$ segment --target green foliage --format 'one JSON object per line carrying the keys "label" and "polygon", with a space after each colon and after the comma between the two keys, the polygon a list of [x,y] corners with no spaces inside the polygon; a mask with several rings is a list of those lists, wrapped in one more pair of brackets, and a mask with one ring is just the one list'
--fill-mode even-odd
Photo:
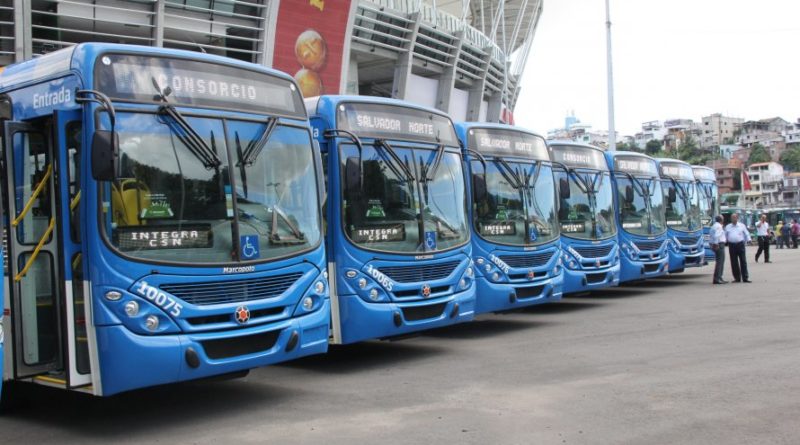
{"label": "green foliage", "polygon": [[646,143],[645,152],[649,155],[653,155],[658,153],[663,150],[663,145],[661,141],[653,139]]}
{"label": "green foliage", "polygon": [[617,142],[617,151],[628,151],[641,152],[641,149],[634,143]]}
{"label": "green foliage", "polygon": [[751,148],[751,152],[746,165],[751,165],[757,163],[770,162],[772,159],[770,154],[763,145],[759,143],[755,143]]}
{"label": "green foliage", "polygon": [[780,162],[784,167],[785,169],[796,172],[800,170],[800,147],[794,146],[781,153]]}
{"label": "green foliage", "polygon": [[677,152],[677,156],[669,156],[671,157],[675,157],[688,163],[694,165],[705,165],[707,161],[714,159],[717,155],[715,153],[701,150],[696,141],[691,136],[687,136],[678,147]]}

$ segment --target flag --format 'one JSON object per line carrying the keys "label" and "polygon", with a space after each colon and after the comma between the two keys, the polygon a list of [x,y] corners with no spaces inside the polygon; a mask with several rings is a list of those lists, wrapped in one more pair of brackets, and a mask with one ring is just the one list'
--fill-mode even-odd
{"label": "flag", "polygon": [[746,172],[745,169],[742,169],[742,190],[744,191],[748,191],[752,190],[752,187],[750,182],[749,177]]}

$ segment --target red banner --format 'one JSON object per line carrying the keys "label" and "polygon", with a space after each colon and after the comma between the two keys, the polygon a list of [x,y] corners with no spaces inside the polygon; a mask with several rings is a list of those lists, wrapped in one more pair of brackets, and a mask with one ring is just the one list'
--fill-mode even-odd
{"label": "red banner", "polygon": [[305,98],[325,94],[339,94],[344,51],[351,0],[281,0],[279,8],[274,46],[273,67],[294,76]]}

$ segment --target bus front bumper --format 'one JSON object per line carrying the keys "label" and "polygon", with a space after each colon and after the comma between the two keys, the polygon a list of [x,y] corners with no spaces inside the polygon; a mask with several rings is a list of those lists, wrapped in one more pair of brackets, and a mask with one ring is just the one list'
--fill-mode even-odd
{"label": "bus front bumper", "polygon": [[339,295],[339,309],[341,329],[341,344],[347,344],[370,339],[379,339],[412,333],[472,320],[475,313],[475,286],[473,285],[465,290],[442,297],[419,301],[406,302],[369,303],[356,295]]}
{"label": "bus front bumper", "polygon": [[619,264],[607,268],[586,270],[572,270],[568,268],[564,268],[564,286],[563,290],[564,294],[581,293],[619,285],[620,268]]}
{"label": "bus front bumper", "polygon": [[668,256],[664,256],[662,259],[654,261],[640,261],[632,260],[623,256],[621,260],[619,283],[631,281],[641,280],[658,277],[667,274],[670,269]]}
{"label": "bus front bumper", "polygon": [[685,268],[696,267],[700,267],[706,264],[705,257],[705,251],[701,248],[698,253],[688,254],[681,252],[676,252],[670,251],[669,256],[669,273],[671,274],[684,272]]}
{"label": "bus front bumper", "polygon": [[563,275],[560,275],[539,281],[534,281],[523,284],[495,283],[491,282],[481,275],[476,278],[476,314],[492,312],[499,312],[512,309],[558,301],[563,297]]}
{"label": "bus front bumper", "polygon": [[330,317],[330,300],[326,299],[321,308],[313,313],[276,322],[220,332],[145,336],[133,333],[121,325],[104,326],[96,328],[102,390],[102,395],[109,395],[138,388],[227,374],[286,361],[309,355],[327,352]]}

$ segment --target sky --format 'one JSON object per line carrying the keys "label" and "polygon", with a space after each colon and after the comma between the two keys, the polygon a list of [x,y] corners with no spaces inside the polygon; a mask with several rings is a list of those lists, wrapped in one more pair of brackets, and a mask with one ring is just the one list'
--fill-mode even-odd
{"label": "sky", "polygon": [[[750,120],[779,116],[793,123],[800,119],[800,0],[611,0],[612,46],[616,129],[622,135],[634,135],[645,121],[690,118],[697,122],[704,116],[717,112]],[[544,7],[523,78],[521,92],[514,113],[516,123],[544,134],[550,129],[563,128],[565,116],[573,111],[580,121],[600,130],[608,129],[606,61],[605,0],[544,0]]]}

